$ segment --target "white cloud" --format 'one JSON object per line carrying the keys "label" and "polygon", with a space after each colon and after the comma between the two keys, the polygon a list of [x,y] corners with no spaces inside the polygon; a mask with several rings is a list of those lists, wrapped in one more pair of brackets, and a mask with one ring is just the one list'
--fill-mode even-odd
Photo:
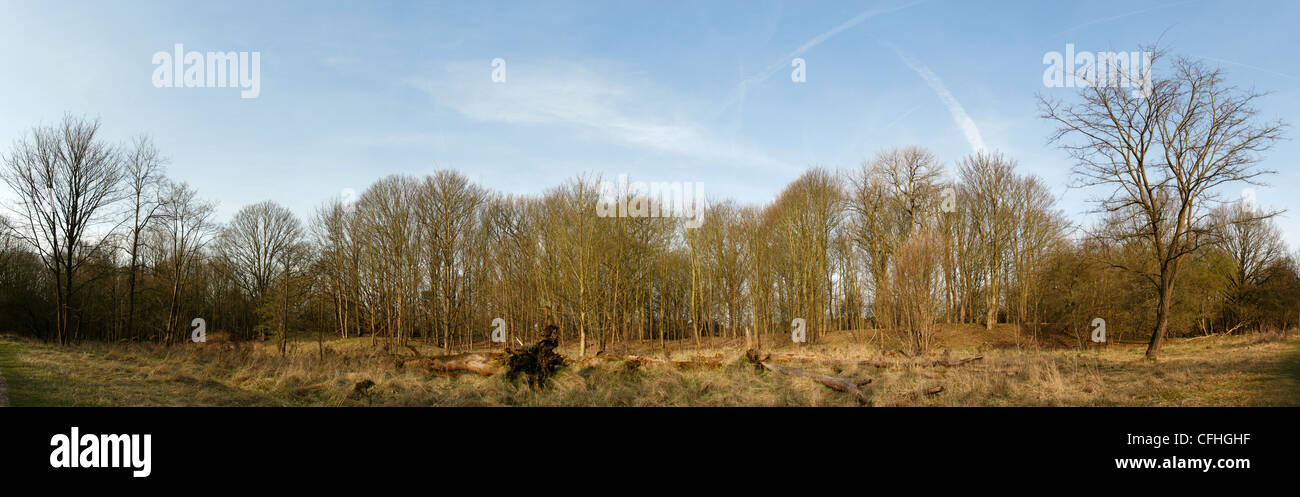
{"label": "white cloud", "polygon": [[507,80],[501,84],[490,81],[490,64],[461,62],[445,65],[443,73],[428,79],[410,80],[410,84],[429,93],[437,104],[453,110],[471,120],[531,126],[565,127],[580,132],[587,137],[618,145],[700,159],[756,166],[781,167],[785,165],[753,146],[720,136],[697,122],[681,116],[677,99],[657,96],[619,84],[573,62],[548,60],[543,63],[508,60]]}

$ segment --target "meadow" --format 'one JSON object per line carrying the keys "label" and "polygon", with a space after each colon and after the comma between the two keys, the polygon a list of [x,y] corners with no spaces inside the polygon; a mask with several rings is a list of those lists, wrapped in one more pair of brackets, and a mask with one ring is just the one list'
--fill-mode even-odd
{"label": "meadow", "polygon": [[[400,364],[414,355],[409,349],[372,346],[369,338],[335,339],[318,343],[305,336],[291,343],[283,357],[273,341],[170,346],[89,342],[65,347],[11,335],[0,336],[0,372],[7,380],[10,403],[15,406],[858,406],[855,396],[829,388],[810,379],[762,369],[745,357],[743,340],[720,340],[630,343],[609,352],[628,358],[633,354],[675,361],[708,360],[714,367],[680,368],[667,363],[576,358],[576,346],[565,342],[558,350],[567,360],[545,388],[535,389],[520,379],[472,374],[438,375]],[[1111,344],[1100,347],[1040,347],[1021,343],[1005,326],[991,332],[972,326],[946,329],[939,334],[939,346],[927,357],[909,357],[871,331],[830,333],[819,344],[775,346],[767,351],[789,357],[786,365],[859,383],[872,406],[1300,406],[1300,337],[1290,332],[1172,339],[1159,361],[1145,359],[1140,344]],[[977,357],[981,359],[948,368],[936,361]],[[854,363],[860,358],[888,361],[890,368]],[[438,349],[414,342],[420,354],[437,355]]]}

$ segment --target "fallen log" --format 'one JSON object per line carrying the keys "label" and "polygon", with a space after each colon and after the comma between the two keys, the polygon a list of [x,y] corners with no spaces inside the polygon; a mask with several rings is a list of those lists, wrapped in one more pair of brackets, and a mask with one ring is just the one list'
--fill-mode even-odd
{"label": "fallen log", "polygon": [[612,355],[602,355],[598,357],[606,361],[617,360],[622,360],[644,365],[645,364],[669,365],[681,369],[716,368],[721,368],[724,364],[722,355],[711,357],[698,357],[694,360],[685,361],[679,360],[672,361],[645,356],[633,355],[622,356]]}
{"label": "fallen log", "polygon": [[926,391],[926,395],[935,395],[944,391],[944,387],[942,386],[937,386],[931,388]]}
{"label": "fallen log", "polygon": [[788,354],[769,354],[770,360],[790,362],[795,361],[817,362],[842,366],[854,366],[858,365],[871,366],[882,368],[893,366],[897,364],[891,362],[871,359],[859,359],[853,360],[831,359],[808,355]]}
{"label": "fallen log", "polygon": [[771,354],[767,356],[770,360],[780,362],[791,362],[796,361],[815,362],[845,366],[873,366],[879,368],[893,367],[911,365],[925,367],[937,366],[954,367],[983,359],[981,355],[959,360],[951,360],[943,359],[920,363],[912,362],[894,362],[872,359],[853,359],[849,360],[820,358],[816,356],[789,354]]}
{"label": "fallen log", "polygon": [[414,359],[406,360],[401,363],[402,367],[408,369],[414,368],[423,369],[434,374],[448,374],[471,373],[487,376],[494,374],[500,370],[499,354],[463,353],[448,356],[426,357],[418,357]]}
{"label": "fallen log", "polygon": [[955,361],[945,359],[932,361],[928,366],[935,366],[954,367],[963,365],[975,361],[982,360],[984,356],[980,355]]}
{"label": "fallen log", "polygon": [[615,356],[609,356],[614,360],[620,359],[628,361],[633,361],[645,364],[667,364],[668,361],[661,359],[646,356],[630,355],[621,357]]}
{"label": "fallen log", "polygon": [[1205,338],[1230,335],[1238,329],[1245,325],[1247,323],[1243,322],[1223,332],[1219,333],[1212,333],[1195,337],[1187,338],[1183,341],[1190,341]]}
{"label": "fallen log", "polygon": [[720,368],[724,365],[721,359],[716,360],[704,360],[682,361],[672,361],[672,365],[677,368],[685,370],[688,369],[713,368]]}
{"label": "fallen log", "polygon": [[860,404],[869,404],[870,400],[858,386],[871,382],[869,379],[859,383],[852,382],[847,380],[823,374],[810,372],[797,368],[786,366],[769,360],[767,355],[749,351],[747,357],[767,370],[774,371],[794,376],[806,377],[837,391],[853,394]]}
{"label": "fallen log", "polygon": [[760,364],[769,370],[776,371],[790,375],[806,377],[835,390],[853,394],[861,404],[869,404],[870,401],[857,385],[853,382],[823,374],[810,372],[804,370],[783,365],[769,361],[765,361]]}
{"label": "fallen log", "polygon": [[994,373],[1003,374],[1009,377],[1015,376],[1019,373],[1016,371],[1007,370],[991,369],[976,368],[972,368],[968,371],[981,372]]}

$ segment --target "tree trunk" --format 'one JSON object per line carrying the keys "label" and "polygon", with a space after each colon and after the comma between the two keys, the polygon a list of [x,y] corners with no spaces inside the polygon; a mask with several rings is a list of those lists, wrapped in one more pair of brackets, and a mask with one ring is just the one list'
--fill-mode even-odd
{"label": "tree trunk", "polygon": [[1167,330],[1171,305],[1173,298],[1173,287],[1174,279],[1173,274],[1176,267],[1169,267],[1161,271],[1161,284],[1155,327],[1145,355],[1150,359],[1157,359]]}
{"label": "tree trunk", "polygon": [[998,284],[995,270],[996,264],[991,270],[989,293],[987,299],[986,328],[987,332],[993,330],[997,320],[997,300]]}
{"label": "tree trunk", "polygon": [[586,311],[581,311],[580,316],[579,329],[580,333],[579,342],[579,357],[581,358],[585,357],[586,341]]}

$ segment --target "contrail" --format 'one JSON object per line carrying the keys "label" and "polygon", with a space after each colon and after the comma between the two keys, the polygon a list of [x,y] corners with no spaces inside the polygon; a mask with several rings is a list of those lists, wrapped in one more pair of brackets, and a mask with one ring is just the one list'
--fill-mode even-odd
{"label": "contrail", "polygon": [[739,101],[744,99],[748,89],[762,83],[779,71],[790,68],[791,60],[795,58],[840,33],[876,16],[895,12],[909,8],[929,0],[918,0],[913,2],[896,7],[872,9],[864,11],[843,23],[809,40],[785,56],[779,61],[770,65],[762,71],[742,80],[737,86],[737,90],[733,94],[722,106],[716,114],[721,114]]}
{"label": "contrail", "polygon": [[1157,10],[1188,3],[1194,0],[1182,0],[1184,1],[1175,2],[1151,7],[1104,18],[1096,19],[1079,24],[1052,35],[1057,36],[1077,30],[1081,28],[1096,24],[1120,19]]}
{"label": "contrail", "polygon": [[901,115],[896,118],[880,129],[882,130],[886,130],[891,128],[898,123],[909,116],[917,110],[921,108],[925,104],[917,104],[913,106]]}
{"label": "contrail", "polygon": [[1298,77],[1288,74],[1275,71],[1265,68],[1244,63],[1223,59],[1205,56],[1195,56],[1197,58],[1240,66],[1268,73],[1279,76],[1298,81],[1300,81],[1300,77]]}
{"label": "contrail", "polygon": [[927,67],[903,54],[898,48],[886,43],[903,61],[906,65],[923,78],[927,84],[931,87],[950,112],[954,121],[963,132],[966,139],[975,152],[984,152],[986,148],[978,128],[958,101],[945,86],[940,78]]}

